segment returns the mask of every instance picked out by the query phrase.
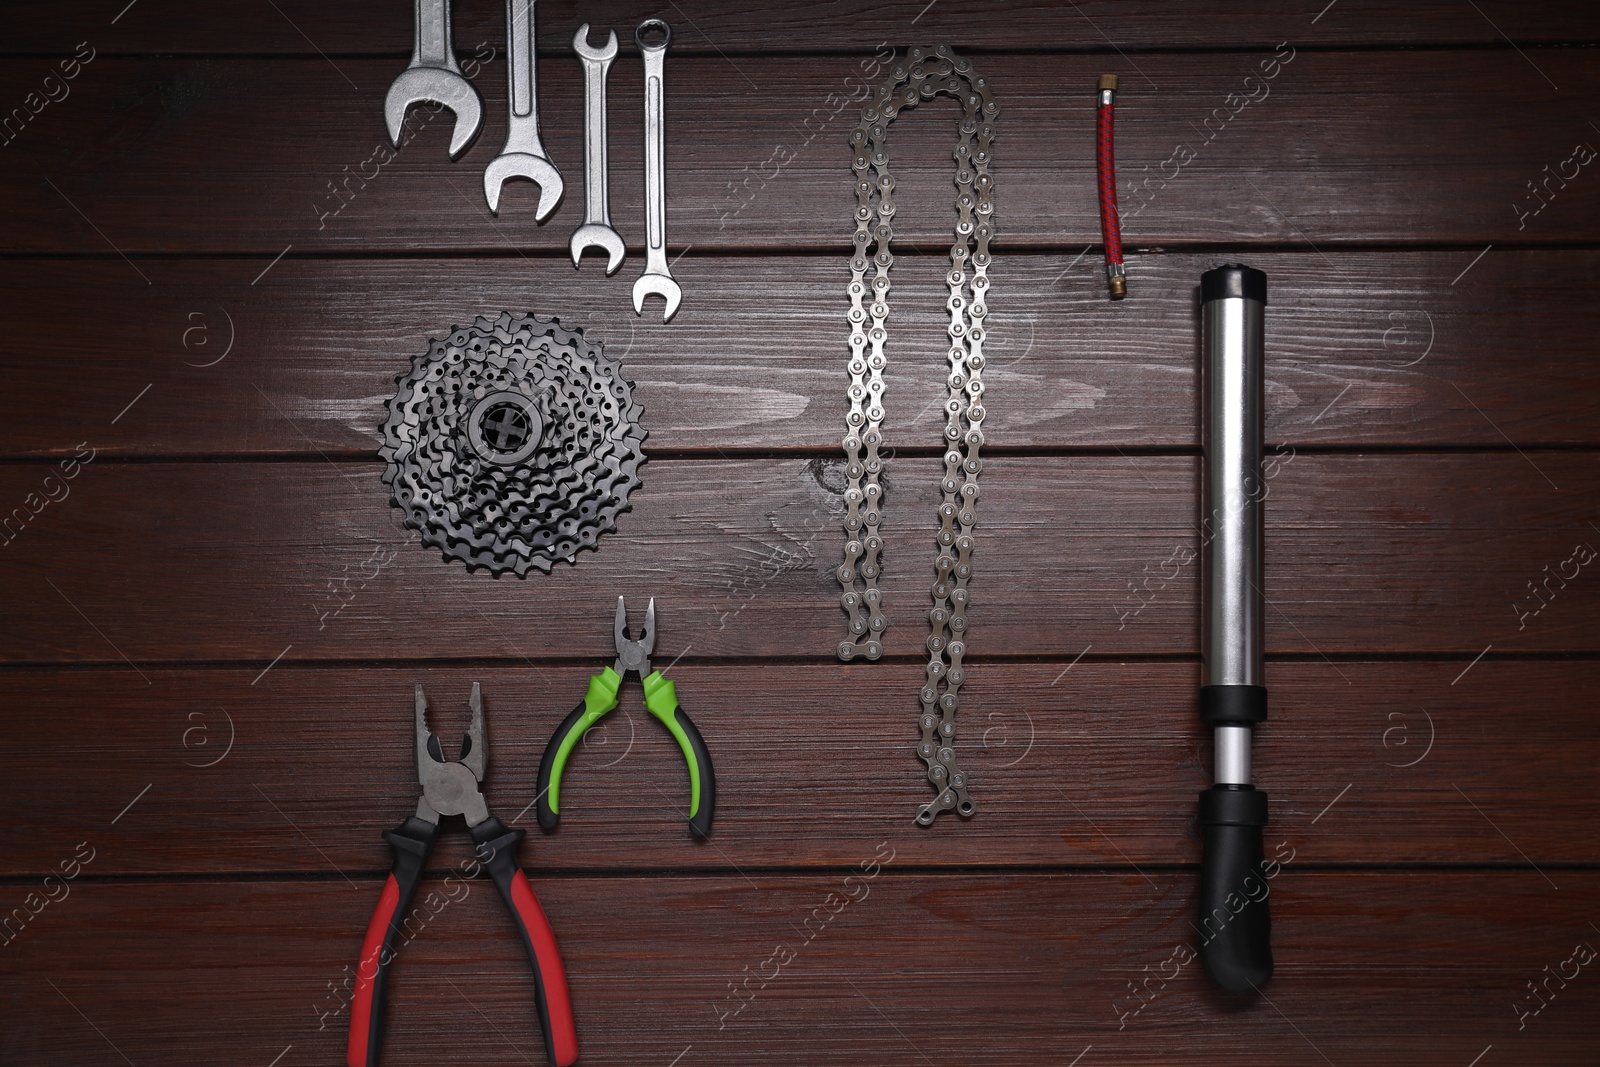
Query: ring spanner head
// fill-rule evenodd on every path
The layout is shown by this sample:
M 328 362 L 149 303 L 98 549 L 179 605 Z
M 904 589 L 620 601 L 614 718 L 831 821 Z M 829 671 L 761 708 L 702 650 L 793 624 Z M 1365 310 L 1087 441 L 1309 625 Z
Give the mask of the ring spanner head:
M 392 83 L 387 93 L 384 107 L 386 124 L 391 141 L 396 148 L 400 147 L 406 115 L 413 105 L 433 102 L 452 111 L 455 119 L 448 155 L 455 159 L 469 146 L 478 134 L 482 120 L 481 100 L 474 86 L 464 76 L 443 68 L 414 66 L 403 71 Z

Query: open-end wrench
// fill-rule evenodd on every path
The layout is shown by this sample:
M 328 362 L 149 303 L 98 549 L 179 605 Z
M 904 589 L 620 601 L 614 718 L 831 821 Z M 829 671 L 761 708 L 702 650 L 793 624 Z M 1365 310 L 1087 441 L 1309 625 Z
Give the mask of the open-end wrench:
M 605 272 L 609 277 L 622 265 L 626 249 L 623 239 L 611 225 L 608 203 L 608 152 L 605 84 L 610 65 L 618 50 L 618 40 L 614 31 L 609 31 L 606 43 L 599 50 L 588 46 L 589 24 L 585 23 L 578 30 L 573 40 L 573 49 L 583 62 L 585 78 L 585 220 L 571 236 L 570 249 L 574 268 L 579 267 L 582 254 L 586 248 L 596 247 L 605 251 L 609 257 Z
M 456 119 L 449 148 L 450 157 L 455 158 L 468 147 L 480 130 L 482 115 L 481 100 L 474 86 L 461 73 L 453 53 L 450 0 L 414 0 L 414 50 L 410 66 L 394 80 L 387 93 L 384 108 L 386 124 L 392 143 L 400 147 L 405 116 L 412 105 L 425 102 L 434 102 L 451 109 Z
M 664 55 L 671 38 L 670 26 L 658 19 L 648 19 L 637 27 L 635 36 L 644 64 L 644 145 L 646 204 L 647 258 L 645 272 L 635 283 L 632 296 L 637 315 L 642 315 L 644 299 L 649 294 L 661 295 L 666 302 L 663 321 L 670 321 L 677 311 L 681 298 L 681 288 L 671 275 L 666 255 L 666 214 L 664 156 Z M 647 44 L 647 37 L 660 36 L 659 43 Z
M 553 211 L 563 195 L 563 182 L 557 169 L 547 157 L 539 135 L 536 91 L 535 41 L 536 37 L 535 0 L 507 0 L 509 117 L 507 139 L 501 152 L 484 170 L 484 191 L 490 211 L 497 215 L 501 188 L 504 182 L 513 177 L 527 178 L 540 186 L 540 199 L 535 215 L 536 222 L 543 222 Z

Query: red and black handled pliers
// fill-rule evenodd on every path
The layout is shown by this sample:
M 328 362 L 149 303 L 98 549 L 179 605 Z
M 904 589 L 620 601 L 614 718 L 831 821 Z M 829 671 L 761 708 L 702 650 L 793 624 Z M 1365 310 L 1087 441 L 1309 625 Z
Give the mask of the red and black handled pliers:
M 479 787 L 486 765 L 486 741 L 480 685 L 474 683 L 471 694 L 471 725 L 463 740 L 459 761 L 444 761 L 437 737 L 427 729 L 427 702 L 421 684 L 415 690 L 415 742 L 418 777 L 422 792 L 415 815 L 384 836 L 394 850 L 394 864 L 364 937 L 358 965 L 347 1054 L 348 1067 L 373 1067 L 377 1061 L 385 1001 L 386 976 L 410 915 L 411 901 L 439 832 L 441 815 L 463 815 L 478 854 L 510 910 L 534 967 L 536 1005 L 550 1065 L 568 1067 L 578 1058 L 577 1039 L 567 981 L 557 943 L 546 916 L 517 861 L 517 848 L 524 831 L 510 828 L 490 814 Z

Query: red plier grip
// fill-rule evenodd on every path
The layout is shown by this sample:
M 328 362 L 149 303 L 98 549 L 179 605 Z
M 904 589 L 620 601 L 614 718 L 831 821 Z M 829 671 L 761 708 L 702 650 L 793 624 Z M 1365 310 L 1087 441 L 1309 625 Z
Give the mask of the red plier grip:
M 491 816 L 470 831 L 478 852 L 515 920 L 534 970 L 536 1005 L 549 1063 L 556 1067 L 570 1067 L 578 1058 L 576 1031 L 567 979 L 554 933 L 517 859 L 517 846 L 524 835 Z M 358 965 L 347 1054 L 347 1067 L 376 1067 L 386 1001 L 386 978 L 416 889 L 439 831 L 438 825 L 413 817 L 400 827 L 384 835 L 394 849 L 395 860 L 364 938 Z
M 347 1052 L 347 1067 L 375 1067 L 386 1004 L 386 983 L 389 964 L 393 958 L 410 904 L 439 832 L 439 825 L 412 816 L 399 827 L 383 835 L 394 850 L 394 863 L 364 937 L 358 963 Z
M 517 847 L 524 836 L 524 830 L 507 828 L 499 819 L 493 816 L 469 831 L 517 926 L 534 971 L 536 1004 L 549 1063 L 558 1067 L 568 1067 L 578 1059 L 578 1044 L 569 988 L 556 938 L 543 909 L 516 858 Z

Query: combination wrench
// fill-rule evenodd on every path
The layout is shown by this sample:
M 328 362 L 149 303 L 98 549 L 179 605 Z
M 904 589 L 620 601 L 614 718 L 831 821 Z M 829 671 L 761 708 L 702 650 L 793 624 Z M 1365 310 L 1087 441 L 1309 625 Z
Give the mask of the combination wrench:
M 636 314 L 642 315 L 644 299 L 649 294 L 661 295 L 666 302 L 663 321 L 670 321 L 678 310 L 682 289 L 672 277 L 666 255 L 666 212 L 664 158 L 664 55 L 671 38 L 670 26 L 658 19 L 649 19 L 638 25 L 635 36 L 644 63 L 644 146 L 646 206 L 647 256 L 645 272 L 635 283 L 633 297 Z M 657 44 L 647 43 L 647 37 L 660 36 Z
M 405 116 L 413 104 L 433 102 L 450 109 L 456 118 L 449 148 L 449 157 L 456 158 L 473 141 L 480 129 L 482 117 L 481 100 L 474 86 L 463 75 L 453 55 L 450 0 L 414 0 L 414 49 L 410 65 L 392 83 L 386 95 L 384 109 L 388 132 L 394 147 L 400 147 Z
M 585 220 L 572 235 L 570 243 L 571 256 L 575 268 L 579 267 L 583 251 L 588 248 L 599 248 L 608 254 L 608 262 L 604 272 L 610 277 L 622 264 L 626 249 L 623 239 L 611 225 L 608 203 L 608 157 L 606 99 L 606 80 L 611 63 L 618 51 L 618 40 L 614 31 L 609 31 L 606 43 L 599 50 L 588 46 L 589 24 L 585 23 L 578 30 L 573 40 L 573 50 L 583 62 L 585 81 Z
M 501 153 L 485 167 L 484 192 L 490 212 L 497 215 L 501 188 L 504 182 L 514 177 L 528 178 L 540 187 L 540 199 L 535 214 L 535 221 L 543 222 L 554 210 L 562 196 L 564 187 L 559 172 L 546 155 L 539 135 L 536 90 L 535 42 L 536 35 L 535 0 L 507 0 L 508 76 L 509 115 L 507 138 Z

